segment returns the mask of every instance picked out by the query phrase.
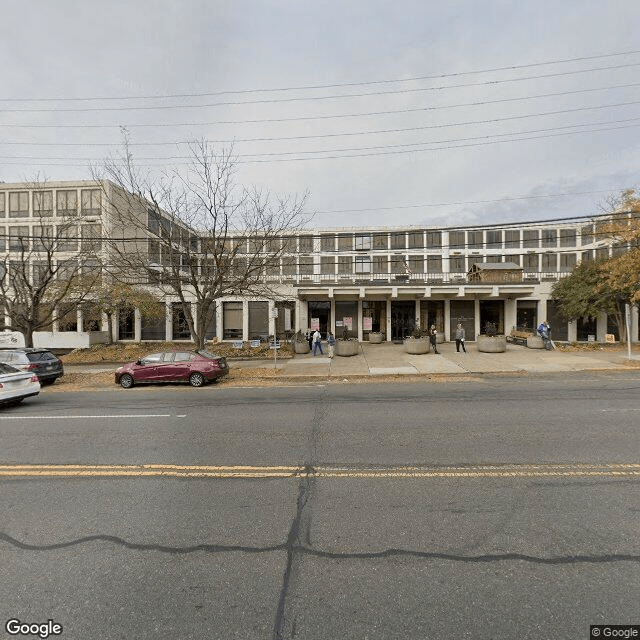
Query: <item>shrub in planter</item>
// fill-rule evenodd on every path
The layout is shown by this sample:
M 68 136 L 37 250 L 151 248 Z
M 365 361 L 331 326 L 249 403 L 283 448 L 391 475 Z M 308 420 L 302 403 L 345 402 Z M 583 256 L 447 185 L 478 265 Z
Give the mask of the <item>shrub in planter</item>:
M 491 323 L 487 323 L 485 327 L 485 334 L 482 334 L 477 337 L 477 347 L 479 352 L 492 353 L 500 353 L 506 351 L 506 336 L 502 334 L 497 334 L 497 330 L 495 324 Z
M 359 343 L 356 337 L 345 328 L 343 328 L 340 337 L 336 338 L 335 355 L 346 357 L 357 355 L 359 350 Z
M 372 344 L 380 344 L 383 342 L 384 338 L 384 334 L 381 332 L 370 332 L 369 335 L 369 343 Z
M 299 330 L 295 335 L 293 340 L 294 352 L 298 354 L 305 354 L 310 352 L 310 348 L 309 343 L 303 333 Z
M 430 350 L 430 343 L 427 330 L 421 330 L 420 328 L 416 328 L 412 333 L 411 337 L 405 339 L 404 342 L 405 351 L 410 354 L 427 354 Z

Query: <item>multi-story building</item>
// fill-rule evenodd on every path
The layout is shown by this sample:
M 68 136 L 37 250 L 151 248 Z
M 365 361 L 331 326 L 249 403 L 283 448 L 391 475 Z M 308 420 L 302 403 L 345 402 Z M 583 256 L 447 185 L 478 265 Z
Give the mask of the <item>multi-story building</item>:
M 264 280 L 276 286 L 278 296 L 252 297 L 228 295 L 220 299 L 206 336 L 227 340 L 248 340 L 318 326 L 321 332 L 332 331 L 338 336 L 345 330 L 362 341 L 373 331 L 383 332 L 388 340 L 401 340 L 418 324 L 423 327 L 434 323 L 448 341 L 458 321 L 464 324 L 469 341 L 474 339 L 490 321 L 503 333 L 515 327 L 534 329 L 541 320 L 550 320 L 555 339 L 573 341 L 604 340 L 605 334 L 618 332 L 606 314 L 567 322 L 559 316 L 550 287 L 580 261 L 597 259 L 627 250 L 625 246 L 614 246 L 598 234 L 599 216 L 570 220 L 459 227 L 401 227 L 310 229 L 280 238 L 286 251 L 278 264 L 265 269 Z M 6 267 L 16 259 L 20 238 L 38 239 L 44 226 L 56 228 L 64 222 L 68 242 L 62 244 L 55 260 L 77 261 L 85 239 L 112 238 L 123 231 L 115 220 L 111 204 L 118 195 L 116 186 L 108 182 L 78 181 L 40 185 L 0 183 L 0 255 Z M 116 334 L 119 340 L 175 340 L 190 339 L 181 306 L 176 296 L 164 295 L 165 318 L 146 318 L 137 311 L 117 321 Z M 158 259 L 157 235 L 162 232 L 163 214 L 141 204 L 139 213 L 147 228 L 136 240 L 136 251 L 146 253 L 150 262 Z M 86 325 L 82 307 L 72 321 L 54 322 L 50 328 L 57 344 L 78 345 L 78 338 L 99 327 Z M 248 239 L 240 236 L 231 239 L 240 254 L 251 251 Z M 639 341 L 638 313 L 633 309 L 631 339 Z M 105 244 L 97 246 L 106 264 L 111 259 Z M 192 243 L 198 233 L 185 227 Z M 30 252 L 35 276 L 37 253 Z M 9 319 L 0 316 L 0 329 Z

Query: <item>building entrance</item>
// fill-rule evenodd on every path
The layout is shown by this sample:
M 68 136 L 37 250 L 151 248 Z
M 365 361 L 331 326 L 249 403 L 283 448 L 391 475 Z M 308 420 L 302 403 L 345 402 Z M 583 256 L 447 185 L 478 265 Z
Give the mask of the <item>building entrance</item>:
M 392 341 L 401 341 L 405 338 L 411 335 L 415 325 L 415 319 L 416 305 L 414 301 L 391 301 L 391 337 Z
M 498 334 L 502 334 L 505 332 L 504 327 L 504 301 L 500 300 L 495 301 L 481 300 L 480 303 L 480 332 L 483 334 L 487 332 L 487 324 L 493 324 Z
M 317 319 L 319 323 L 318 328 L 324 340 L 331 326 L 331 301 L 308 301 L 308 311 L 309 325 L 311 326 L 313 320 Z

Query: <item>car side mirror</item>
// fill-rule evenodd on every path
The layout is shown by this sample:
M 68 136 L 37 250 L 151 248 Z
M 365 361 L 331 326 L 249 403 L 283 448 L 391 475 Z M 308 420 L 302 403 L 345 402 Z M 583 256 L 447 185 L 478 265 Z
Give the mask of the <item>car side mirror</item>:
M 142 365 L 145 363 L 141 360 L 143 359 L 138 359 L 136 362 L 137 365 Z

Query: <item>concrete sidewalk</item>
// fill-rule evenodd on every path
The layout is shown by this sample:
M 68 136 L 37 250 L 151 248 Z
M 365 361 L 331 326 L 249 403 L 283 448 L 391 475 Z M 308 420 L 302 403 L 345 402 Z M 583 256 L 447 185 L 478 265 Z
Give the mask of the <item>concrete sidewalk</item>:
M 614 370 L 627 369 L 629 365 L 626 351 L 612 351 L 608 350 L 577 352 L 547 351 L 508 344 L 506 353 L 479 353 L 475 343 L 467 343 L 468 353 L 456 353 L 455 343 L 438 344 L 439 354 L 411 355 L 406 353 L 403 346 L 390 343 L 376 344 L 361 343 L 358 355 L 350 357 L 335 357 L 331 360 L 326 356 L 307 354 L 284 360 L 278 359 L 275 365 L 283 377 L 305 377 L 310 376 L 331 377 L 439 374 L 447 375 L 527 372 L 534 373 L 597 370 Z M 114 364 L 76 365 L 65 365 L 65 371 L 69 373 L 84 372 L 89 373 L 112 372 L 120 365 Z M 274 360 L 249 360 L 237 361 L 229 360 L 230 367 L 273 369 Z M 633 363 L 640 363 L 640 356 L 636 350 L 632 355 Z

